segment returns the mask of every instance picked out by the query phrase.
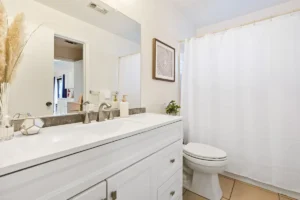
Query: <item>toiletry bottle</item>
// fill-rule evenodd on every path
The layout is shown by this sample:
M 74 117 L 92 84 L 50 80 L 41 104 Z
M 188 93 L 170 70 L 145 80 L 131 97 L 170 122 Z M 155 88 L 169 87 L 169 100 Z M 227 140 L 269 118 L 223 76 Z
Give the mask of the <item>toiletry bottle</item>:
M 119 108 L 119 104 L 118 99 L 116 93 L 114 96 L 113 94 L 112 108 L 113 109 L 118 109 Z
M 123 95 L 123 98 L 121 102 L 120 103 L 120 117 L 128 117 L 129 115 L 129 104 L 126 99 L 127 95 Z

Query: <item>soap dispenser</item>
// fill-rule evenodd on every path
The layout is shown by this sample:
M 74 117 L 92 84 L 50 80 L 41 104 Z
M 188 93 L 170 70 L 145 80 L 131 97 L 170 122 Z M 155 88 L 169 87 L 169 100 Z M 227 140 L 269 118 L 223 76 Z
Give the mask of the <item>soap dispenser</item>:
M 113 95 L 112 108 L 113 109 L 118 109 L 119 108 L 119 104 L 118 100 L 117 93 Z
M 128 117 L 129 115 L 129 104 L 126 99 L 127 95 L 123 95 L 123 98 L 121 102 L 120 103 L 120 117 Z

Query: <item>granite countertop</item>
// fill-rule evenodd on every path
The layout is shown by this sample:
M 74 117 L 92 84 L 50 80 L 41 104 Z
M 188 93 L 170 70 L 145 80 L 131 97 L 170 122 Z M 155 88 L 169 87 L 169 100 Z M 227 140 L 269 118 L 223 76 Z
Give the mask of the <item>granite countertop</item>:
M 40 134 L 32 136 L 24 136 L 19 132 L 17 132 L 15 138 L 9 141 L 0 142 L 0 176 L 1 176 L 36 165 L 85 150 L 102 145 L 131 136 L 143 132 L 176 122 L 181 121 L 181 117 L 156 114 L 145 113 L 143 114 L 133 115 L 127 118 L 118 118 L 111 121 L 107 121 L 98 123 L 96 122 L 89 124 L 78 123 L 58 126 L 45 128 L 41 130 Z

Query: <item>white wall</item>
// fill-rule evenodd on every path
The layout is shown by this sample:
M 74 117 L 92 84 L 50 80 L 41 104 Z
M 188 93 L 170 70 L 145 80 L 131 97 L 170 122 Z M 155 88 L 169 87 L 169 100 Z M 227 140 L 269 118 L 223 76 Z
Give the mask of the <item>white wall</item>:
M 54 63 L 54 76 L 57 77 L 62 76 L 64 74 L 70 73 L 74 71 L 74 62 L 70 61 L 55 60 Z
M 186 18 L 171 4 L 169 0 L 128 0 L 122 1 L 118 5 L 118 10 L 140 23 L 142 27 L 142 55 L 141 84 L 142 92 L 141 96 L 142 106 L 146 106 L 149 112 L 163 112 L 163 104 L 168 102 L 172 99 L 179 101 L 179 91 L 178 72 L 176 83 L 163 82 L 152 79 L 152 39 L 157 38 L 176 48 L 178 53 L 178 41 L 188 37 L 194 36 L 196 31 L 195 26 Z M 10 16 L 15 15 L 17 12 L 24 11 L 28 21 L 38 24 L 42 23 L 54 30 L 56 34 L 66 36 L 86 42 L 88 46 L 87 52 L 89 55 L 90 60 L 88 64 L 89 68 L 86 74 L 91 74 L 89 69 L 99 66 L 99 61 L 98 56 L 102 51 L 100 47 L 105 47 L 106 52 L 110 53 L 124 50 L 117 47 L 129 42 L 120 38 L 115 38 L 107 32 L 88 24 L 80 21 L 35 2 L 31 0 L 3 0 L 4 3 Z M 91 76 L 87 84 L 88 89 L 95 79 L 101 79 L 101 74 L 95 74 L 95 77 Z M 132 49 L 138 46 L 134 43 L 130 43 Z M 127 55 L 131 53 L 119 52 L 120 54 Z M 103 37 L 108 38 L 105 40 L 98 40 Z M 40 55 L 34 55 L 35 58 Z
M 24 60 L 19 67 L 24 69 L 17 71 L 17 76 L 22 78 L 16 81 L 22 80 L 22 84 L 26 85 L 23 80 L 30 79 L 29 82 L 34 82 L 35 86 L 27 85 L 26 89 L 18 90 L 12 93 L 16 94 L 13 101 L 14 106 L 12 113 L 26 111 L 31 112 L 35 115 L 40 115 L 51 114 L 52 109 L 45 110 L 45 100 L 52 101 L 53 97 L 53 91 L 52 93 L 53 82 L 54 34 L 70 38 L 84 42 L 87 46 L 86 52 L 87 58 L 86 75 L 87 79 L 86 84 L 86 95 L 91 88 L 110 88 L 111 82 L 101 81 L 101 85 L 97 85 L 100 81 L 108 79 L 107 69 L 102 67 L 108 67 L 105 65 L 101 65 L 101 59 L 99 55 L 103 53 L 113 55 L 117 57 L 140 51 L 140 45 L 125 39 L 89 24 L 69 16 L 31 0 L 2 0 L 5 6 L 9 16 L 14 16 L 19 12 L 24 12 L 26 17 L 26 21 L 31 27 L 34 23 L 36 28 L 40 24 L 50 29 L 47 33 L 42 32 L 44 28 L 39 29 L 32 37 L 27 46 L 24 52 Z M 37 66 L 38 62 L 40 64 L 38 69 L 34 68 L 34 77 L 28 75 L 28 68 L 33 65 Z M 31 95 L 27 95 L 30 90 L 36 91 Z M 51 85 L 50 91 L 45 85 Z M 34 45 L 36 49 L 33 49 L 31 45 Z M 27 100 L 22 99 L 25 95 Z M 41 90 L 46 92 L 35 92 Z M 38 101 L 39 106 L 35 105 Z M 53 44 L 48 46 L 44 44 Z M 51 73 L 51 79 L 48 78 Z M 47 78 L 42 77 L 47 76 Z
M 98 67 L 91 68 L 90 70 L 90 74 L 93 78 L 91 79 L 93 79 L 90 83 L 90 89 L 94 91 L 99 91 L 104 89 L 108 89 L 112 91 L 116 91 L 117 89 L 117 76 L 118 60 L 118 56 L 110 54 L 104 53 L 99 53 L 97 56 L 99 60 L 97 64 Z
M 82 95 L 83 95 L 84 90 L 83 85 L 84 87 L 83 72 L 83 62 L 82 60 L 74 63 L 74 101 L 77 102 L 79 101 L 79 97 Z
M 229 20 L 224 21 L 216 24 L 208 25 L 210 26 L 201 27 L 197 29 L 197 36 L 202 36 L 206 34 L 221 30 L 233 28 L 242 25 L 242 24 L 254 22 L 256 20 L 261 20 L 261 19 L 286 13 L 300 8 L 300 1 L 298 0 L 290 0 L 292 1 L 275 6 L 255 12 Z
M 129 103 L 129 107 L 131 108 L 135 108 L 140 107 L 140 92 L 141 88 L 140 83 L 141 82 L 140 75 L 141 70 L 140 65 L 140 52 L 139 54 L 135 54 L 122 57 L 119 58 L 118 79 L 118 90 L 120 94 L 120 99 L 124 95 L 129 95 L 127 96 L 127 100 Z
M 176 73 L 176 83 L 163 82 L 152 79 L 152 39 L 157 38 L 174 47 L 178 51 L 178 41 L 190 37 L 195 36 L 196 32 L 195 26 L 173 6 L 169 0 L 119 0 L 117 4 L 117 9 L 141 24 L 142 32 L 142 39 L 141 43 L 142 47 L 141 56 L 142 63 L 141 74 L 141 98 L 142 106 L 146 106 L 148 112 L 164 112 L 163 108 L 163 104 L 168 102 L 173 99 L 174 100 L 179 101 L 179 86 L 178 73 Z M 109 4 L 110 0 L 105 0 Z M 113 2 L 111 6 L 115 6 Z
M 52 114 L 52 108 L 46 106 L 46 102 L 53 102 L 53 79 L 54 75 L 53 71 L 54 41 L 54 32 L 47 28 L 43 27 L 34 35 L 35 42 L 30 41 L 27 45 L 26 49 L 23 53 L 21 61 L 16 73 L 12 84 L 10 97 L 9 104 L 9 112 L 12 116 L 16 113 L 30 113 L 35 116 L 38 116 Z M 35 27 L 30 26 L 28 31 L 31 31 L 35 29 Z

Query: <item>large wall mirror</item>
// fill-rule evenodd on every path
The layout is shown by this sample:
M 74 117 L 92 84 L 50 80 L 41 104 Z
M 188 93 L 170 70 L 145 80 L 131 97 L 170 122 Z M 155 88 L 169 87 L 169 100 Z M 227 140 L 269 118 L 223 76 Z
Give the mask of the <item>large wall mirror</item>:
M 73 113 L 77 113 L 84 109 L 82 103 L 88 100 L 92 105 L 92 110 L 96 110 L 100 103 L 113 100 L 113 96 L 117 91 L 119 102 L 123 95 L 128 95 L 127 99 L 131 108 L 141 107 L 140 99 L 141 43 L 141 28 L 140 24 L 99 0 L 82 0 L 78 1 L 70 0 L 36 0 L 28 6 L 26 15 L 30 10 L 34 10 L 36 6 L 42 7 L 40 19 L 35 19 L 29 14 L 26 21 L 26 32 L 36 31 L 32 35 L 23 53 L 23 58 L 21 62 L 11 89 L 10 113 L 30 113 L 35 116 L 58 115 Z

